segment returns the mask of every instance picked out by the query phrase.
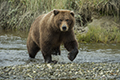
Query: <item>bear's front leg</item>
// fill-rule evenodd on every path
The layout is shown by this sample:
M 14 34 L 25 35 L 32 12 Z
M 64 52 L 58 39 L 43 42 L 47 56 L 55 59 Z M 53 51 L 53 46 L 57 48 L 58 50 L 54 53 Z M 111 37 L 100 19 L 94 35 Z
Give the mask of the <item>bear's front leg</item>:
M 76 57 L 78 53 L 78 45 L 76 41 L 70 41 L 72 42 L 67 42 L 64 44 L 65 48 L 69 51 L 68 56 L 69 60 L 73 61 Z

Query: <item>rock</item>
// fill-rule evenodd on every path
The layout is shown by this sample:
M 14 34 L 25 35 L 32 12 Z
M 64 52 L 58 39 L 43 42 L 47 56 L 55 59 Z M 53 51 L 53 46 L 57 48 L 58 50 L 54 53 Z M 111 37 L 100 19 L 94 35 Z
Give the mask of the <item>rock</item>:
M 104 16 L 102 17 L 97 19 L 93 19 L 93 20 L 89 25 L 88 23 L 88 27 L 100 27 L 106 29 L 108 31 L 109 31 L 115 28 L 115 27 L 119 29 L 120 27 L 120 21 L 119 20 L 117 21 L 114 20 L 116 19 L 110 16 Z
M 74 79 L 72 80 L 77 79 L 115 79 L 119 80 L 120 78 L 120 69 L 119 71 L 120 67 L 120 63 L 82 63 L 78 64 L 74 63 L 60 64 L 48 64 L 35 63 L 31 64 L 23 65 L 12 66 L 0 67 L 0 80 L 3 79 L 11 80 L 16 79 L 38 79 L 36 78 L 41 79 Z

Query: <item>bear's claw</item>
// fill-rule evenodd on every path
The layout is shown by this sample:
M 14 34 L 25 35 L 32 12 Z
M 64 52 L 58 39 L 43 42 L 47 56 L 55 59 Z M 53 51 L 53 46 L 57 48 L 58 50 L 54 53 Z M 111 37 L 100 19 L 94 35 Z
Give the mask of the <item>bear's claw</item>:
M 72 61 L 75 59 L 78 53 L 78 51 L 79 50 L 75 49 L 73 50 L 69 53 L 68 54 L 68 59 Z

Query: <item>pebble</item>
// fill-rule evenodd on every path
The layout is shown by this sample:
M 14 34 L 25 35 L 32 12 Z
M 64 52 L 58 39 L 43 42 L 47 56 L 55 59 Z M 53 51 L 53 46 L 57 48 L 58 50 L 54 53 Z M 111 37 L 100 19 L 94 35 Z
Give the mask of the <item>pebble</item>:
M 78 63 L 80 64 L 74 63 L 68 63 L 60 64 L 62 63 L 54 64 L 47 64 L 41 63 L 43 64 L 34 63 L 33 64 L 19 65 L 14 66 L 10 66 L 0 67 L 0 80 L 10 80 L 17 79 L 21 80 L 26 79 L 72 79 L 70 80 L 75 79 L 107 79 L 105 80 L 109 79 L 113 79 L 120 80 L 120 63 Z

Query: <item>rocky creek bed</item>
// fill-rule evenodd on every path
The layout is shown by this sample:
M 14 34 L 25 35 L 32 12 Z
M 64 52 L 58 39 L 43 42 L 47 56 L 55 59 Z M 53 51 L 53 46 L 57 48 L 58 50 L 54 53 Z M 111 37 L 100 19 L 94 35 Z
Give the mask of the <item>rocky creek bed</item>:
M 33 63 L 31 64 L 20 65 L 10 66 L 0 67 L 0 80 L 41 80 L 56 79 L 54 80 L 58 79 L 62 80 L 63 79 L 77 79 L 75 80 L 84 79 L 93 79 L 91 80 L 96 79 L 94 80 L 98 79 L 101 80 L 99 79 L 103 79 L 107 80 L 110 79 L 115 80 L 113 79 L 118 80 L 120 80 L 120 63 L 78 63 L 80 64 L 72 63 L 61 63 L 53 64 L 37 63 Z

